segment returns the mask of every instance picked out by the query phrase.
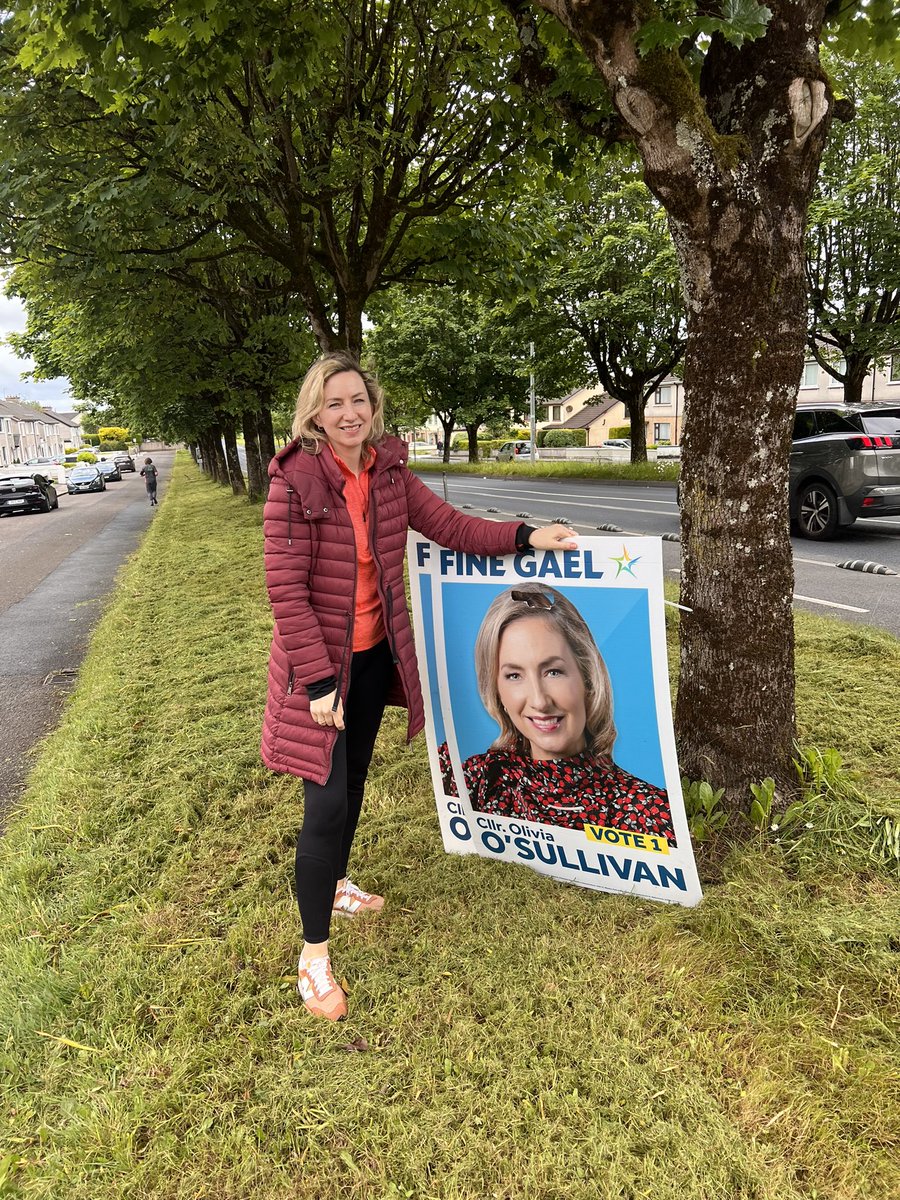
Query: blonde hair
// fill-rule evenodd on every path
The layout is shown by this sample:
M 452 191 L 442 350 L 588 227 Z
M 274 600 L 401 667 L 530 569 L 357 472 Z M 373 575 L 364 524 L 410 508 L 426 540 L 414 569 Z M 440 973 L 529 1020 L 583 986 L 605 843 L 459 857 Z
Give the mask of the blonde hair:
M 563 636 L 575 659 L 585 687 L 586 724 L 584 733 L 586 749 L 597 756 L 610 757 L 616 736 L 613 714 L 613 697 L 608 671 L 585 620 L 571 602 L 556 589 L 536 584 L 524 584 L 503 592 L 488 607 L 476 639 L 474 655 L 479 694 L 486 709 L 500 727 L 500 734 L 490 747 L 528 754 L 528 744 L 513 724 L 500 699 L 498 685 L 500 641 L 506 628 L 515 621 L 527 617 L 544 619 Z
M 334 351 L 323 355 L 312 364 L 302 382 L 296 404 L 292 428 L 293 439 L 301 439 L 304 449 L 313 453 L 319 453 L 327 439 L 315 419 L 322 407 L 325 384 L 332 376 L 349 371 L 357 372 L 362 378 L 372 406 L 372 428 L 364 444 L 365 450 L 381 439 L 384 433 L 384 394 L 374 375 L 364 369 L 348 351 Z

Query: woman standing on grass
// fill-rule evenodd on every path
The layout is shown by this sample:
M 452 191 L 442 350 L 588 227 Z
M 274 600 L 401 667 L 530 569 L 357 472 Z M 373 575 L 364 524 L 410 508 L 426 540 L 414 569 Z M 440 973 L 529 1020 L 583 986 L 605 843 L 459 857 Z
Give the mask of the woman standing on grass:
M 424 727 L 424 709 L 402 574 L 408 528 L 463 553 L 494 555 L 575 547 L 572 530 L 558 524 L 541 529 L 465 516 L 434 495 L 406 466 L 407 444 L 384 434 L 383 395 L 376 381 L 347 352 L 325 354 L 308 371 L 299 394 L 292 431 L 295 439 L 269 464 L 270 490 L 264 513 L 266 582 L 275 618 L 261 756 L 272 770 L 297 775 L 305 780 L 305 810 L 295 858 L 296 891 L 304 938 L 298 969 L 298 988 L 309 1012 L 335 1021 L 347 1015 L 346 998 L 331 970 L 328 943 L 332 913 L 354 916 L 382 909 L 385 899 L 358 889 L 346 874 L 376 736 L 387 704 L 403 705 L 409 710 L 408 741 Z

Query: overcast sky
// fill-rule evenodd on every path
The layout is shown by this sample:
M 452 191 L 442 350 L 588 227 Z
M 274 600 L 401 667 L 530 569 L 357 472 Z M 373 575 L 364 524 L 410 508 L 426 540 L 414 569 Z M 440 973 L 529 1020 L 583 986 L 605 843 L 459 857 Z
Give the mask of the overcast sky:
M 0 293 L 0 396 L 15 395 L 26 401 L 36 402 L 60 411 L 71 411 L 72 399 L 68 392 L 68 380 L 63 377 L 44 382 L 25 381 L 20 378 L 22 373 L 29 370 L 33 365 L 31 359 L 18 359 L 6 342 L 8 333 L 24 331 L 26 320 L 24 308 L 19 300 L 8 298 Z

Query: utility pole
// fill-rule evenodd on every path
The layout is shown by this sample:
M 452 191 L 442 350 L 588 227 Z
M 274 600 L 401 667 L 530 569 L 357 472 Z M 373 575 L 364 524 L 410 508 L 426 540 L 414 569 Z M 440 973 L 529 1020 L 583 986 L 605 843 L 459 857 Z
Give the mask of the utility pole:
M 529 397 L 530 401 L 530 460 L 533 464 L 536 460 L 536 404 L 534 367 L 535 351 L 534 342 L 530 341 L 529 346 L 531 364 Z

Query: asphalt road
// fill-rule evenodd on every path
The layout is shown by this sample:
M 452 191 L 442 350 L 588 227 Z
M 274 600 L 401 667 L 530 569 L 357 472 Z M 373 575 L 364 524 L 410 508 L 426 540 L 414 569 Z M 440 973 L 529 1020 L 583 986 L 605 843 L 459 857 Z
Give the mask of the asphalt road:
M 614 481 L 545 481 L 446 475 L 447 497 L 454 506 L 470 505 L 474 515 L 498 515 L 508 519 L 527 512 L 537 525 L 563 518 L 582 534 L 599 534 L 598 526 L 611 523 L 627 533 L 657 535 L 679 533 L 679 516 L 674 485 L 648 485 Z M 792 538 L 795 573 L 795 603 L 801 608 L 883 628 L 900 638 L 900 521 L 863 519 L 845 531 L 838 539 L 824 543 Z M 837 569 L 838 563 L 849 560 L 877 561 L 899 573 L 893 577 Z M 680 567 L 680 544 L 664 542 L 664 562 L 667 573 L 676 578 Z M 437 495 L 445 495 L 441 476 L 429 473 L 419 476 Z
M 0 516 L 0 772 L 0 818 L 21 791 L 36 743 L 55 725 L 64 698 L 81 664 L 90 634 L 112 588 L 118 568 L 137 547 L 157 509 L 149 505 L 143 481 L 137 472 L 124 474 L 122 482 L 109 484 L 105 492 L 70 495 L 60 489 L 58 511 Z M 171 451 L 152 454 L 160 472 L 159 498 L 163 499 L 174 455 Z

